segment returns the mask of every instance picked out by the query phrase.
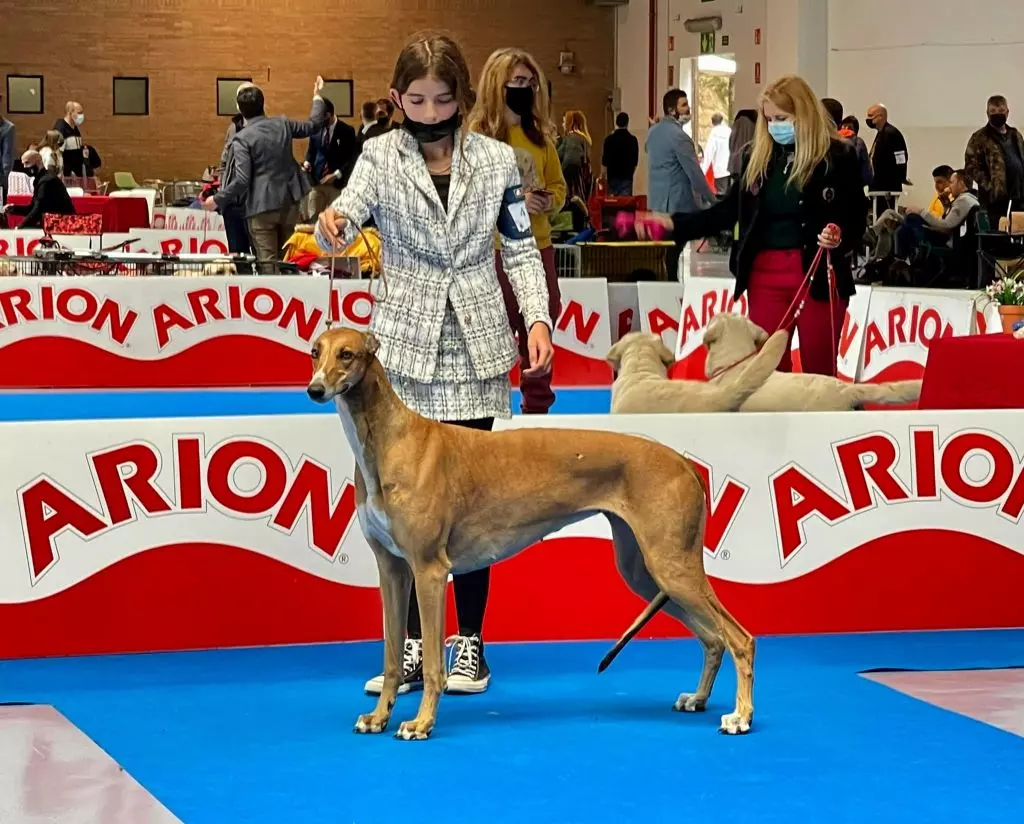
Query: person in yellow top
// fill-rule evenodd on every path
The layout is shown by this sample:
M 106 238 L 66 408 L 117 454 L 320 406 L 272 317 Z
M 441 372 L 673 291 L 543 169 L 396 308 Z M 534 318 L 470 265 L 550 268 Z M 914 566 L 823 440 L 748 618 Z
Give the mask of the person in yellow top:
M 550 220 L 565 206 L 566 186 L 553 137 L 555 130 L 548 116 L 549 106 L 547 82 L 537 62 L 527 52 L 507 47 L 491 54 L 483 68 L 478 85 L 476 102 L 468 118 L 467 128 L 511 145 L 516 154 L 535 240 L 543 260 L 549 295 L 549 308 L 552 319 L 558 321 L 561 305 Z M 521 377 L 522 411 L 527 414 L 546 414 L 555 401 L 550 370 L 545 376 Z M 503 270 L 500 252 L 496 252 L 495 261 L 510 323 L 517 335 L 524 364 L 529 362 L 525 324 L 510 284 Z
M 936 193 L 927 210 L 931 214 L 938 219 L 942 219 L 951 204 L 951 200 L 949 196 L 949 190 L 954 170 L 950 165 L 942 165 L 935 168 L 932 173 Z

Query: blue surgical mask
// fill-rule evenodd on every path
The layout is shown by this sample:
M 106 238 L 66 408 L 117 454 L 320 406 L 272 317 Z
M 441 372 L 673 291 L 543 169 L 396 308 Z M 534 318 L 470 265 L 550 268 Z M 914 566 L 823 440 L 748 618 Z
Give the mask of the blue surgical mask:
M 781 145 L 789 146 L 795 143 L 795 125 L 793 121 L 772 121 L 767 124 L 769 132 L 774 141 Z

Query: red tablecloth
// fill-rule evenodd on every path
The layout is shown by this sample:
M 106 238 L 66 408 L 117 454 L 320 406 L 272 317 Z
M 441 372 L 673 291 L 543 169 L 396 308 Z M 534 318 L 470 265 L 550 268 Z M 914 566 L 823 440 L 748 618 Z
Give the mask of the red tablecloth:
M 931 342 L 918 409 L 963 409 L 1024 408 L 1024 340 L 1015 339 L 1008 334 L 940 338 Z
M 77 214 L 101 214 L 103 223 L 102 231 L 108 233 L 124 233 L 136 229 L 150 228 L 149 212 L 147 200 L 142 197 L 113 197 L 97 195 L 72 196 L 72 200 Z M 10 195 L 9 202 L 19 206 L 28 206 L 32 200 L 30 195 Z M 12 213 L 8 213 L 9 226 L 15 227 L 20 224 L 22 217 Z

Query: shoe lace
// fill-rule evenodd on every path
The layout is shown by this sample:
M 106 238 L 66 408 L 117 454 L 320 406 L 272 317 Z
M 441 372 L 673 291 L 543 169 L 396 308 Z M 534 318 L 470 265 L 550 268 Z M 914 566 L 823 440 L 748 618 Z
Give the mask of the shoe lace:
M 448 663 L 449 673 L 475 677 L 478 671 L 478 666 L 480 650 L 480 644 L 478 639 L 474 637 L 458 636 L 453 636 L 446 641 L 450 645 Z
M 408 639 L 405 644 L 403 658 L 403 673 L 407 674 L 413 672 L 419 664 L 421 656 L 421 648 L 418 642 Z

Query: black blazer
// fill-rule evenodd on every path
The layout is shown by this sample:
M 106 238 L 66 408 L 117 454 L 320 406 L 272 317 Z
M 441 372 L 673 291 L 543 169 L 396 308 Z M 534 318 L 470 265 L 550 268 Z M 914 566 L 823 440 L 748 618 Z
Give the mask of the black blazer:
M 42 228 L 44 215 L 49 214 L 72 215 L 76 213 L 73 203 L 62 180 L 51 172 L 47 171 L 36 179 L 31 203 L 27 206 L 11 206 L 11 212 L 25 216 L 19 228 Z
M 831 253 L 840 297 L 847 298 L 855 293 L 852 269 L 852 255 L 860 245 L 866 229 L 868 205 L 856 152 L 851 144 L 836 137 L 832 141 L 828 156 L 816 169 L 805 187 L 800 201 L 803 235 L 802 257 L 805 270 L 809 268 L 818 250 L 818 236 L 829 222 L 838 225 L 842 234 L 841 245 Z M 731 251 L 730 268 L 736 279 L 734 298 L 746 292 L 754 260 L 762 248 L 758 240 L 761 203 L 760 186 L 755 185 L 752 190 L 742 183 L 749 161 L 749 150 L 745 150 L 740 181 L 731 188 L 727 197 L 702 212 L 674 214 L 673 238 L 678 244 L 732 230 L 739 223 L 739 236 Z M 812 281 L 811 297 L 826 302 L 829 298 L 826 267 L 823 262 Z M 777 151 L 771 163 L 784 162 L 784 152 Z
M 336 188 L 342 189 L 347 182 L 359 152 L 358 150 L 356 133 L 353 127 L 339 119 L 335 123 L 329 144 L 323 145 L 328 126 L 310 138 L 305 160 L 311 165 L 314 184 L 319 184 L 324 175 L 330 172 L 341 172 L 341 177 L 332 182 Z

